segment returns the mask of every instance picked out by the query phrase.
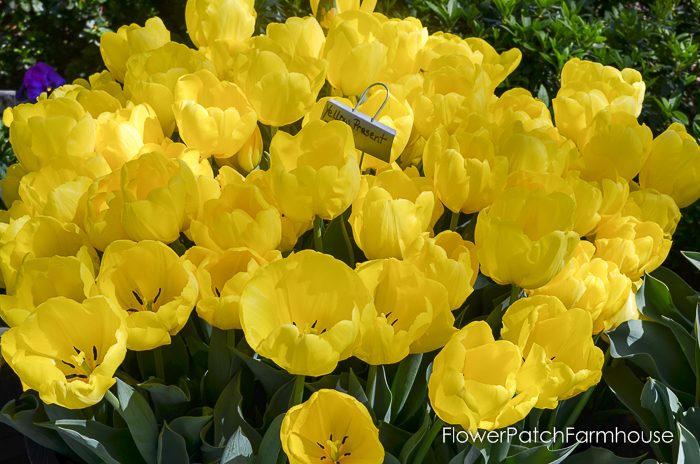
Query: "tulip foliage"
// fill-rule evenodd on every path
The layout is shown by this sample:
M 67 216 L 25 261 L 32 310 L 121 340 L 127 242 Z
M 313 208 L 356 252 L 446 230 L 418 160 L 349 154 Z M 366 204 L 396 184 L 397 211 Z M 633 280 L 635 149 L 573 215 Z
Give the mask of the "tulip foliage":
M 657 135 L 638 121 L 646 89 L 639 72 L 576 59 L 565 64 L 551 109 L 524 89 L 505 89 L 503 83 L 522 59 L 517 48 L 499 53 L 483 40 L 427 31 L 416 18 L 395 19 L 373 12 L 376 1 L 311 1 L 313 15 L 269 24 L 265 34 L 254 36 L 256 13 L 252 0 L 189 0 L 184 13 L 193 48 L 174 42 L 159 17 L 104 33 L 99 47 L 107 69 L 3 113 L 17 160 L 0 184 L 5 209 L 0 214 L 0 301 L 2 368 L 15 372 L 25 393 L 2 408 L 0 419 L 40 446 L 83 462 L 177 463 L 196 462 L 326 463 L 519 462 L 610 459 L 611 451 L 593 447 L 577 457 L 576 442 L 450 442 L 438 438 L 445 427 L 464 432 L 573 426 L 593 408 L 628 411 L 640 430 L 671 430 L 675 440 L 644 449 L 661 461 L 700 455 L 697 292 L 664 266 L 682 210 L 700 198 L 700 147 L 680 123 Z M 356 149 L 359 132 L 351 123 L 323 118 L 329 100 L 344 103 L 396 132 L 387 160 Z M 686 257 L 700 269 L 700 255 L 689 252 Z

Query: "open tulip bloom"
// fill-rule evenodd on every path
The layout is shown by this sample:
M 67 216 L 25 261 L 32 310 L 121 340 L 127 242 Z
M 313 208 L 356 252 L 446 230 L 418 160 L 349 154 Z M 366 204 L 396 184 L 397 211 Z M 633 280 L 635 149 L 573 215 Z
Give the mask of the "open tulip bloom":
M 477 439 L 449 444 L 445 429 L 461 433 L 580 425 L 579 415 L 596 407 L 633 412 L 641 430 L 670 430 L 676 441 L 643 448 L 662 461 L 694 462 L 696 439 L 697 291 L 661 265 L 669 254 L 683 210 L 700 198 L 700 148 L 688 129 L 676 122 L 658 135 L 641 122 L 646 86 L 639 72 L 573 58 L 563 66 L 560 89 L 549 106 L 523 88 L 501 89 L 522 58 L 519 49 L 497 51 L 484 40 L 428 30 L 417 18 L 395 19 L 374 11 L 374 0 L 312 0 L 307 15 L 269 23 L 261 34 L 254 0 L 187 0 L 184 15 L 192 47 L 177 42 L 158 17 L 103 33 L 99 49 L 106 69 L 68 84 L 41 63 L 27 76 L 27 102 L 6 110 L 2 116 L 16 160 L 0 183 L 5 210 L 0 213 L 0 368 L 13 370 L 26 394 L 0 410 L 0 419 L 41 445 L 79 462 L 277 462 L 331 464 L 461 462 L 482 456 L 514 463 L 526 455 L 561 462 L 575 450 L 574 442 L 523 443 L 520 438 L 496 445 Z M 394 134 L 383 152 L 368 149 L 378 128 Z M 610 456 L 592 446 L 585 459 L 608 462 Z M 326 105 L 346 105 L 348 111 L 331 115 Z M 700 268 L 700 256 L 689 253 L 690 262 Z

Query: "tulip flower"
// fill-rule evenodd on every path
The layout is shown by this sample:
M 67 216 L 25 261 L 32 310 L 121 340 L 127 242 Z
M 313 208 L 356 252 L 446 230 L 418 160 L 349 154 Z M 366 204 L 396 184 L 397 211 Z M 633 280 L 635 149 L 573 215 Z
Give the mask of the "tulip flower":
M 559 401 L 570 398 L 597 384 L 601 379 L 604 356 L 602 351 L 595 346 L 591 337 L 592 323 L 590 313 L 580 308 L 567 309 L 556 297 L 543 295 L 525 298 L 518 300 L 510 306 L 504 315 L 501 336 L 519 347 L 525 360 L 517 376 L 518 392 L 529 392 L 533 389 L 540 390 L 535 407 L 540 408 L 554 409 Z
M 21 266 L 17 275 L 14 291 L 10 294 L 0 295 L 0 317 L 10 326 L 18 326 L 38 305 L 51 298 L 61 296 L 79 302 L 85 300 L 91 293 L 95 278 L 92 260 L 84 261 L 86 256 L 51 256 L 39 258 L 28 259 Z
M 230 248 L 243 247 L 249 248 L 261 254 L 278 247 L 281 239 L 281 220 L 279 211 L 268 202 L 260 188 L 252 182 L 246 182 L 241 175 L 233 172 L 230 182 L 223 187 L 220 197 L 205 202 L 197 218 L 192 221 L 190 231 L 193 241 L 198 245 L 213 250 L 223 251 Z
M 442 203 L 450 210 L 457 213 L 461 211 L 469 213 L 478 211 L 489 205 L 505 185 L 508 168 L 508 158 L 496 155 L 488 129 L 482 128 L 473 132 L 465 130 L 459 131 L 451 136 L 445 129 L 438 130 L 428 140 L 423 154 L 424 164 L 432 166 L 427 170 L 433 178 L 435 192 Z
M 525 391 L 517 391 L 516 380 L 523 361 L 520 348 L 515 344 L 506 340 L 494 340 L 490 326 L 485 321 L 476 321 L 467 325 L 454 335 L 435 358 L 428 384 L 428 394 L 431 406 L 442 420 L 451 424 L 457 424 L 474 433 L 477 429 L 491 430 L 505 427 L 520 421 L 531 411 L 538 399 L 536 387 Z
M 387 47 L 387 61 L 385 69 L 381 73 L 381 82 L 395 82 L 404 76 L 417 73 L 420 69 L 416 58 L 428 39 L 428 31 L 417 18 L 409 17 L 404 19 L 392 18 L 382 23 L 384 45 Z
M 127 68 L 124 80 L 124 89 L 130 100 L 136 103 L 148 103 L 154 110 L 157 115 L 164 134 L 170 137 L 175 127 L 175 121 L 172 106 L 174 102 L 174 94 L 176 82 L 181 76 L 205 69 L 214 72 L 214 67 L 203 53 L 174 42 L 169 42 L 158 48 L 135 55 L 127 61 Z
M 197 266 L 196 274 L 199 285 L 200 296 L 196 307 L 198 315 L 213 326 L 223 330 L 236 329 L 241 329 L 239 313 L 239 304 L 242 291 L 245 286 L 259 268 L 270 262 L 281 259 L 280 251 L 274 250 L 261 255 L 247 248 L 232 248 L 222 252 L 218 252 L 199 247 L 192 247 L 186 253 L 186 258 Z
M 80 303 L 63 297 L 52 298 L 39 305 L 20 325 L 12 328 L 3 334 L 1 348 L 3 357 L 20 378 L 24 390 L 36 390 L 43 402 L 71 409 L 85 408 L 100 402 L 108 389 L 115 383 L 114 374 L 126 355 L 127 334 L 123 317 L 106 298 L 97 296 Z
M 361 94 L 370 84 L 377 82 L 387 62 L 387 47 L 383 43 L 383 37 L 384 33 L 382 24 L 386 18 L 380 15 L 358 10 L 350 10 L 337 15 L 328 32 L 326 44 L 324 51 L 324 57 L 328 62 L 327 78 L 333 87 L 339 90 L 343 95 L 354 96 Z M 362 72 L 357 71 L 362 68 Z
M 639 180 L 641 188 L 652 188 L 671 196 L 680 208 L 684 208 L 695 202 L 700 196 L 700 185 L 697 181 L 700 170 L 700 148 L 695 138 L 688 134 L 684 126 L 677 123 L 672 123 L 667 130 L 656 138 L 652 143 L 650 156 L 640 172 Z
M 128 59 L 132 56 L 158 48 L 170 41 L 170 34 L 159 17 L 154 17 L 147 20 L 144 26 L 133 24 L 121 26 L 116 33 L 109 31 L 101 35 L 100 42 L 100 52 L 107 68 L 117 81 L 124 82 Z
M 46 258 L 54 256 L 72 256 L 77 258 L 95 273 L 99 263 L 96 251 L 89 245 L 86 235 L 73 223 L 62 223 L 54 218 L 42 216 L 32 217 L 26 216 L 12 222 L 4 231 L 0 239 L 0 268 L 7 293 L 12 294 L 15 289 L 17 274 L 22 266 L 34 258 Z
M 360 186 L 360 172 L 355 155 L 354 144 L 350 127 L 341 121 L 315 121 L 308 124 L 295 136 L 280 131 L 272 138 L 270 149 L 270 164 L 272 187 L 282 214 L 298 221 L 310 221 L 316 216 L 329 220 L 335 218 L 347 209 L 356 197 Z
M 427 277 L 440 283 L 447 289 L 449 302 L 451 311 L 459 308 L 473 291 L 479 268 L 476 249 L 473 243 L 462 239 L 458 233 L 451 231 L 444 231 L 432 238 L 423 235 L 414 240 L 404 254 L 404 260 L 412 263 L 418 267 Z
M 431 230 L 441 212 L 440 206 L 434 201 L 434 194 L 413 169 L 406 172 L 395 170 L 387 170 L 375 176 L 366 175 L 362 177 L 360 192 L 353 205 L 349 220 L 356 243 L 369 259 L 374 259 L 391 257 L 402 258 L 407 247 L 423 233 Z
M 362 344 L 355 350 L 355 356 L 369 364 L 392 364 L 400 361 L 410 353 L 431 351 L 443 346 L 454 332 L 454 318 L 451 314 L 447 298 L 447 290 L 442 284 L 427 278 L 416 266 L 411 263 L 390 258 L 370 261 L 360 264 L 356 271 L 374 299 L 375 313 L 368 316 L 361 325 Z
M 633 216 L 614 216 L 601 222 L 596 232 L 594 244 L 596 248 L 595 256 L 617 264 L 621 272 L 634 281 L 640 279 L 645 272 L 650 273 L 661 265 L 667 257 L 671 247 L 671 240 L 659 225 L 655 222 L 641 220 Z
M 283 449 L 291 464 L 334 463 L 348 463 L 357 462 L 365 464 L 381 464 L 384 460 L 384 450 L 379 439 L 379 432 L 364 405 L 350 395 L 329 389 L 320 389 L 312 394 L 307 401 L 291 408 L 286 412 L 280 428 L 280 439 Z
M 593 334 L 613 329 L 623 321 L 619 315 L 625 311 L 632 292 L 632 283 L 628 277 L 621 273 L 617 265 L 613 263 L 600 258 L 593 258 L 596 249 L 593 244 L 585 240 L 580 242 L 572 258 L 556 276 L 546 284 L 536 289 L 528 290 L 528 295 L 547 295 L 556 297 L 563 303 L 566 308 L 580 308 L 589 312 L 593 321 Z
M 284 259 L 270 263 L 258 271 L 243 289 L 239 305 L 241 324 L 248 344 L 260 355 L 269 358 L 282 368 L 295 375 L 321 376 L 331 373 L 340 361 L 350 357 L 360 341 L 360 322 L 367 311 L 373 311 L 370 295 L 360 279 L 347 265 L 331 256 L 309 250 L 303 250 Z
M 51 160 L 58 158 L 75 157 L 85 159 L 92 157 L 94 152 L 96 135 L 94 118 L 76 101 L 69 98 L 44 99 L 34 104 L 21 104 L 5 112 L 3 122 L 10 127 L 10 142 L 18 160 L 24 168 L 30 171 L 36 171 Z
M 200 151 L 203 157 L 214 156 L 218 158 L 226 158 L 234 156 L 252 136 L 257 127 L 256 113 L 239 87 L 231 82 L 219 81 L 214 74 L 206 70 L 201 71 L 181 77 L 176 84 L 174 95 L 175 103 L 173 108 L 179 135 L 188 146 Z
M 511 283 L 524 288 L 536 288 L 546 283 L 560 271 L 572 255 L 579 240 L 578 234 L 573 231 L 575 208 L 575 202 L 570 196 L 560 192 L 547 193 L 540 190 L 528 190 L 521 187 L 513 187 L 503 191 L 493 204 L 479 213 L 475 231 L 475 242 L 482 272 L 501 284 Z
M 188 0 L 185 9 L 185 20 L 189 37 L 198 48 L 209 47 L 220 41 L 241 42 L 253 35 L 255 29 L 256 13 L 253 0 Z
M 139 351 L 152 349 L 170 343 L 170 336 L 178 333 L 185 325 L 198 297 L 198 286 L 194 271 L 194 267 L 161 242 L 148 240 L 137 242 L 118 240 L 109 245 L 105 250 L 96 283 L 96 292 L 108 298 L 113 304 L 124 312 L 128 334 L 128 348 Z
M 654 222 L 660 226 L 667 238 L 671 238 L 681 218 L 680 210 L 671 196 L 659 192 L 653 189 L 642 189 L 631 192 L 627 201 L 622 208 L 620 214 L 624 216 L 633 216 L 642 221 L 649 221 Z

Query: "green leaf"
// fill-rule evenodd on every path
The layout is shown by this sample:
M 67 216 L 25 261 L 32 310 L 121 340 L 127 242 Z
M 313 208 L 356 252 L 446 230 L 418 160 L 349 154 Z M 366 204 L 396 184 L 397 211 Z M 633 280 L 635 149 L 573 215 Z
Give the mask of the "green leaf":
M 0 422 L 14 429 L 18 432 L 42 446 L 50 449 L 64 455 L 71 455 L 72 451 L 64 442 L 55 430 L 47 429 L 36 424 L 47 420 L 43 405 L 34 393 L 24 393 L 16 400 L 9 401 L 0 411 Z
M 425 435 L 428 431 L 432 425 L 429 414 L 426 413 L 423 421 L 421 425 L 417 431 L 407 440 L 402 448 L 400 453 L 399 458 L 401 462 L 408 462 L 412 454 L 416 449 Z
M 282 446 L 280 440 L 280 427 L 285 414 L 279 414 L 271 423 L 261 441 L 258 450 L 256 464 L 276 464 L 285 462 L 285 454 L 282 450 Z
M 660 323 L 648 320 L 631 320 L 620 325 L 617 329 L 608 333 L 610 341 L 610 352 L 613 357 L 620 358 L 628 358 L 647 372 L 650 376 L 660 379 L 677 391 L 690 393 L 694 394 L 695 384 L 694 377 L 687 374 L 694 371 L 688 363 L 676 339 L 671 331 Z
M 379 435 L 380 441 L 387 452 L 394 454 L 395 456 L 400 455 L 401 450 L 406 442 L 411 437 L 411 433 L 406 431 L 387 422 L 379 422 Z
M 646 383 L 642 391 L 640 400 L 642 406 L 652 412 L 655 417 L 657 422 L 661 425 L 663 430 L 668 430 L 672 428 L 676 421 L 677 416 L 684 410 L 677 396 L 669 389 L 664 385 L 654 379 L 650 378 Z
M 390 417 L 392 401 L 392 393 L 387 381 L 385 367 L 381 365 L 377 367 L 375 400 L 373 409 L 377 418 L 386 422 L 390 422 Z
M 685 427 L 679 422 L 677 426 L 679 442 L 678 456 L 676 462 L 677 464 L 696 463 L 700 463 L 700 447 L 696 437 Z
M 345 212 L 335 218 L 327 224 L 323 234 L 323 251 L 342 261 L 352 267 L 354 267 L 354 257 L 352 257 L 348 246 L 348 241 L 352 247 L 351 232 L 348 232 L 349 226 L 345 220 Z M 345 237 L 349 240 L 346 241 Z M 354 247 L 353 252 L 354 255 Z
M 82 420 L 66 419 L 41 425 L 57 431 L 69 447 L 85 461 L 89 463 L 102 464 L 118 464 L 122 462 L 143 462 L 140 456 L 134 452 L 134 443 L 127 429 L 115 429 L 98 422 Z
M 643 295 L 643 305 L 639 307 L 640 311 L 646 316 L 663 323 L 663 317 L 669 318 L 677 322 L 682 325 L 689 327 L 691 326 L 690 319 L 687 318 L 676 309 L 668 287 L 665 283 L 649 274 L 646 274 L 640 291 Z
M 234 340 L 235 336 L 235 331 L 231 330 L 226 331 L 213 327 L 210 339 L 208 355 L 208 370 L 205 377 L 205 389 L 207 397 L 210 401 L 214 402 L 221 392 L 229 382 L 235 373 L 240 367 L 241 360 L 235 356 L 233 351 L 235 346 Z
M 249 458 L 253 453 L 252 445 L 239 426 L 231 437 L 227 443 L 221 459 L 221 464 L 233 464 L 237 458 Z
M 700 295 L 677 274 L 671 270 L 665 267 L 661 267 L 653 271 L 651 275 L 658 279 L 667 285 L 674 305 L 683 315 L 688 320 L 694 320 L 695 310 Z
M 283 385 L 293 379 L 291 375 L 282 370 L 276 369 L 259 359 L 255 359 L 238 350 L 233 351 L 246 365 L 252 372 L 258 382 L 259 380 L 269 398 Z
M 542 463 L 557 464 L 564 462 L 577 446 L 578 442 L 565 448 L 557 449 L 551 449 L 549 445 L 543 445 L 531 448 L 524 447 L 515 445 L 511 446 L 511 452 L 505 460 L 496 461 L 505 464 L 538 464 Z
M 144 398 L 130 386 L 117 377 L 116 381 L 118 405 L 113 405 L 120 416 L 124 419 L 138 449 L 145 461 L 150 464 L 156 462 L 158 439 L 158 427 L 154 414 L 145 398 Z
M 218 447 L 223 445 L 228 438 L 232 436 L 237 429 L 241 428 L 250 441 L 256 446 L 260 443 L 260 436 L 256 430 L 249 424 L 243 416 L 242 407 L 243 397 L 241 393 L 241 371 L 234 376 L 221 394 L 214 408 L 214 445 Z
M 639 463 L 643 457 L 631 458 L 625 458 L 617 456 L 610 450 L 603 448 L 592 447 L 582 452 L 575 454 L 566 460 L 566 464 L 635 464 Z
M 423 357 L 422 353 L 410 355 L 401 361 L 392 382 L 391 389 L 391 395 L 393 399 L 391 406 L 391 412 L 390 416 L 392 421 L 394 421 L 403 408 L 410 393 L 420 369 L 421 363 Z
M 201 416 L 182 416 L 175 419 L 169 424 L 170 429 L 177 433 L 184 438 L 190 455 L 200 448 L 201 442 L 200 433 L 205 426 L 210 423 L 212 419 L 212 415 L 203 415 Z
M 398 459 L 393 455 L 392 454 L 387 452 L 384 459 L 383 464 L 400 464 L 403 462 Z
M 139 387 L 147 391 L 153 403 L 155 411 L 155 415 L 162 420 L 170 421 L 182 415 L 189 409 L 191 397 L 186 385 L 183 383 L 183 388 L 173 385 L 164 385 L 153 379 L 139 385 Z
M 157 459 L 157 464 L 189 464 L 190 461 L 186 444 L 185 439 L 169 427 L 167 423 L 165 423 L 161 431 L 158 442 Z
M 700 252 L 692 251 L 681 251 L 681 252 L 684 256 L 696 269 L 700 270 Z

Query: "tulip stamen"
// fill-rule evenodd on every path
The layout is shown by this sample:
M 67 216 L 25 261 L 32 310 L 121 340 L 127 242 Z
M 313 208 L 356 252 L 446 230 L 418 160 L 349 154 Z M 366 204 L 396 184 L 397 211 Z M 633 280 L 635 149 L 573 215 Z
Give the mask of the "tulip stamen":
M 139 305 L 143 306 L 144 303 L 142 299 L 138 293 L 136 291 L 132 290 L 132 294 L 135 298 Z
M 97 349 L 95 345 L 93 345 L 92 348 L 93 360 L 96 361 L 97 361 Z
M 325 450 L 325 448 L 321 443 L 317 442 L 316 443 L 320 448 Z
M 159 297 L 160 297 L 162 290 L 162 288 L 159 288 L 158 291 L 153 300 L 153 304 L 156 304 Z
M 138 312 L 138 310 L 134 308 L 128 308 L 126 311 L 130 313 L 134 312 Z
M 344 436 L 341 442 L 341 445 L 344 445 L 349 436 L 345 435 L 347 436 Z
M 68 380 L 77 379 L 85 380 L 89 377 L 87 375 L 81 374 L 68 374 L 64 377 Z
M 389 325 L 393 326 L 398 322 L 398 318 L 397 318 Z
M 61 360 L 62 363 L 68 366 L 73 369 L 77 368 L 72 364 L 63 360 Z
M 314 329 L 318 321 L 316 319 L 311 326 L 312 329 Z
M 221 297 L 221 294 L 219 289 L 215 287 L 214 290 L 217 297 Z

